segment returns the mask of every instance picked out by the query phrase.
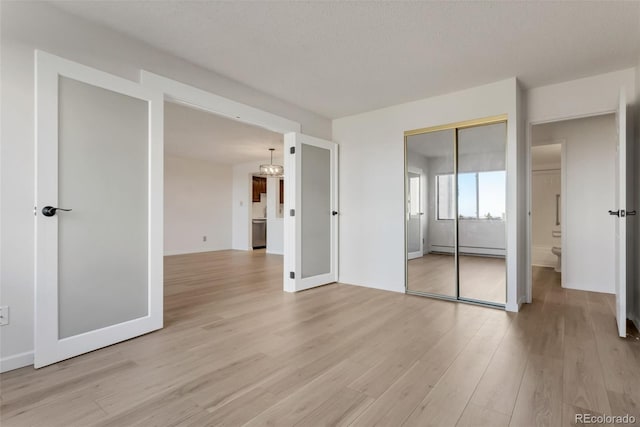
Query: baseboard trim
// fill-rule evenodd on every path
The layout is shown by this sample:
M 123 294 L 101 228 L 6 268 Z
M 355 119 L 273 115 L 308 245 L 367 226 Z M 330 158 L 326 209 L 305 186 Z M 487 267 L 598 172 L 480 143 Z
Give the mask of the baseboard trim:
M 186 250 L 166 251 L 164 252 L 164 256 L 168 256 L 183 255 L 200 253 L 211 252 L 221 251 L 228 250 L 234 250 L 231 248 L 212 248 L 210 249 Z
M 542 246 L 531 246 L 531 263 L 533 266 L 548 267 L 555 267 L 557 263 L 557 256 L 551 252 L 552 247 Z
M 588 287 L 589 286 L 581 286 L 570 283 L 565 282 L 563 286 L 562 287 L 566 289 L 568 289 L 584 291 L 600 293 L 611 294 L 615 294 L 615 290 L 611 291 Z
M 34 361 L 34 353 L 31 351 L 17 354 L 0 359 L 0 373 L 6 372 L 27 366 L 33 365 Z

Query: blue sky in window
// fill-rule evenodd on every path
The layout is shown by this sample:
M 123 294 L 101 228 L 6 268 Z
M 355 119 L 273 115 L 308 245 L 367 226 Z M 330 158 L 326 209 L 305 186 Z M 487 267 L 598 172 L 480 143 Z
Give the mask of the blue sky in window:
M 505 197 L 506 189 L 506 175 L 505 171 L 494 171 L 490 172 L 483 172 L 479 173 L 479 180 L 478 184 L 480 196 L 479 199 L 479 217 L 485 217 L 489 214 L 492 218 L 503 218 L 505 213 L 506 201 Z
M 476 217 L 476 173 L 462 173 L 458 175 L 458 214 L 463 217 Z

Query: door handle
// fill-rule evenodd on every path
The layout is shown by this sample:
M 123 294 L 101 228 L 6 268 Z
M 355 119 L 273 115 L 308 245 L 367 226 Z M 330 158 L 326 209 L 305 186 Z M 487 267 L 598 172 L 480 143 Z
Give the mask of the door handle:
M 610 210 L 608 211 L 609 215 L 621 216 L 620 215 L 620 211 L 618 210 L 614 211 Z
M 334 210 L 333 212 L 332 210 L 332 215 L 334 216 L 338 215 L 338 212 Z
M 72 211 L 72 209 L 68 209 L 60 208 L 49 206 L 45 206 L 42 210 L 42 214 L 47 217 L 51 217 L 55 215 L 58 210 L 63 211 Z

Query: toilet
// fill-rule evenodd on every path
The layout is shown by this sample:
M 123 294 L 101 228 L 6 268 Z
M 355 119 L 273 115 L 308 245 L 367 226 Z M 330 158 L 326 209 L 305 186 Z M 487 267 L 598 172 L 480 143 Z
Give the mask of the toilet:
M 556 272 L 561 272 L 561 247 L 552 247 L 551 252 L 555 255 L 557 256 L 557 261 L 555 269 Z

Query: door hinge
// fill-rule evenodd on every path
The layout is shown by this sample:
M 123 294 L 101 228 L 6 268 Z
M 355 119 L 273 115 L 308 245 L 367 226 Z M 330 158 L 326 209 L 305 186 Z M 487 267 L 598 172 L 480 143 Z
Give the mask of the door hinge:
M 290 272 L 289 275 L 290 279 L 295 279 L 295 274 L 294 272 Z
M 295 216 L 295 209 L 290 209 L 290 216 L 293 217 Z
M 295 147 L 290 147 L 290 154 L 295 154 Z

